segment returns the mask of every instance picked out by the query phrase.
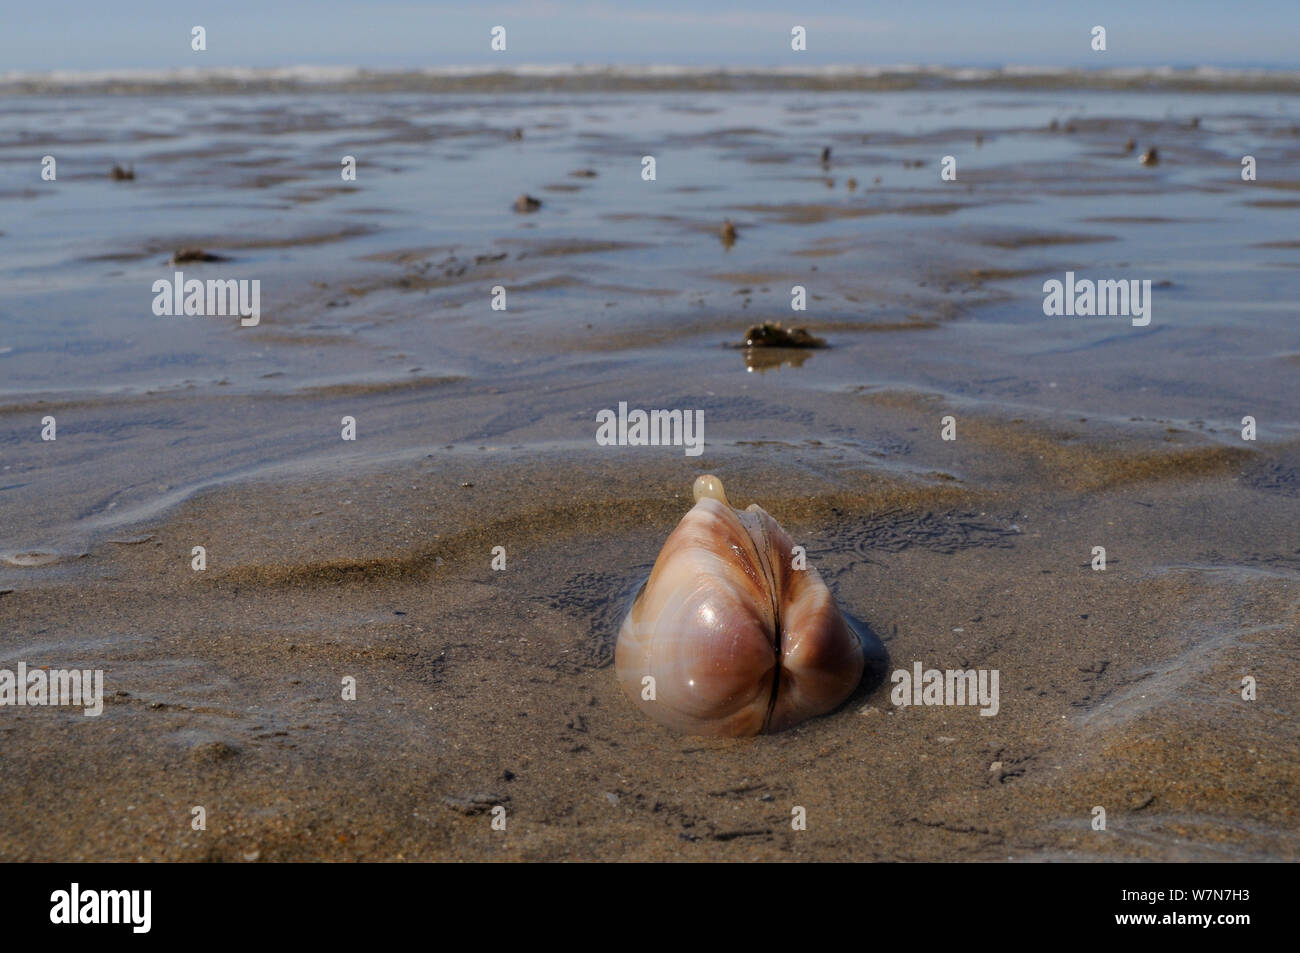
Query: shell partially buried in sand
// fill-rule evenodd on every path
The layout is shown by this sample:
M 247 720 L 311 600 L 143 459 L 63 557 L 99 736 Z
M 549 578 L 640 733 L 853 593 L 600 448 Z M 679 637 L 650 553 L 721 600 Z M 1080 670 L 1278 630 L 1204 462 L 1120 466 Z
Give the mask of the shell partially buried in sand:
M 863 642 L 841 613 L 816 569 L 795 559 L 793 542 L 775 520 L 756 504 L 741 512 L 730 507 L 718 478 L 706 475 L 695 482 L 695 503 L 664 544 L 649 577 L 623 622 L 615 652 L 615 672 L 632 702 L 658 722 L 687 734 L 736 736 L 778 731 L 835 709 L 851 695 L 862 678 L 865 663 Z

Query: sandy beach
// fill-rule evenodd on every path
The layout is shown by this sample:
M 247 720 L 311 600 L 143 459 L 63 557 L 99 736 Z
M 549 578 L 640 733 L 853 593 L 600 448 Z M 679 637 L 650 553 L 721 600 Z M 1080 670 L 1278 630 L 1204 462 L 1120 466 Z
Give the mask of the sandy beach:
M 1300 534 L 1300 227 L 1300 88 L 1240 80 L 1134 83 L 846 79 L 747 85 L 692 76 L 677 82 L 465 78 L 435 90 L 372 77 L 331 88 L 5 88 L 0 97 L 0 665 L 103 670 L 104 710 L 0 707 L 0 861 L 452 860 L 1289 861 L 1300 859 Z M 611 667 L 619 620 L 704 473 L 720 474 L 735 505 L 761 504 L 805 549 L 842 606 L 882 641 L 889 657 L 838 711 L 777 734 L 738 740 L 681 736 L 644 717 L 623 695 Z M 261 320 L 152 313 L 154 281 L 185 277 L 260 280 Z M 703 449 L 599 445 L 597 413 L 620 405 L 702 411 Z M 999 708 L 894 705 L 890 675 L 914 667 L 998 671 Z M 1149 281 L 1150 317 L 1045 315 L 1043 284 L 1067 277 Z M 806 327 L 826 348 L 743 349 L 745 330 L 765 320 Z M 58 155 L 58 180 L 39 181 L 32 156 Z M 195 248 L 226 260 L 170 265 L 176 250 Z M 542 200 L 526 215 L 511 206 L 522 193 Z M 114 163 L 130 164 L 134 181 L 110 180 Z M 356 157 L 356 180 L 340 178 L 342 156 Z

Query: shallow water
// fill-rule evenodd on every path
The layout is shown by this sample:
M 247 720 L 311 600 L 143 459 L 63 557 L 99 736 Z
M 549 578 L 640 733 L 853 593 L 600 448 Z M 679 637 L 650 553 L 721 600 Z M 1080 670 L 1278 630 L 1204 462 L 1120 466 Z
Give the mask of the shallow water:
M 58 402 L 65 434 L 97 432 L 123 483 L 143 457 L 167 473 L 168 493 L 237 470 L 302 459 L 330 434 L 304 434 L 304 409 L 323 386 L 357 387 L 347 404 L 365 412 L 366 452 L 504 436 L 518 444 L 560 440 L 591 449 L 593 407 L 658 397 L 622 383 L 638 376 L 735 394 L 891 386 L 1073 414 L 1163 419 L 1223 431 L 1250 412 L 1273 439 L 1293 436 L 1300 251 L 1291 200 L 1300 189 L 1295 96 L 943 90 L 864 94 L 791 92 L 583 94 L 5 97 L 1 160 L 5 174 L 0 356 L 10 475 L 8 545 L 38 545 L 90 516 L 23 474 L 52 455 L 30 440 L 39 401 Z M 1140 329 L 1119 318 L 1045 318 L 1041 283 L 1070 269 L 1081 277 L 1151 279 L 1153 323 Z M 262 323 L 245 329 L 224 318 L 154 317 L 151 284 L 181 269 L 187 276 L 260 279 Z M 753 386 L 741 354 L 720 350 L 756 319 L 808 322 L 833 343 Z M 426 409 L 489 387 L 530 396 L 528 420 L 427 413 Z M 368 410 L 386 386 L 430 380 L 419 425 L 399 410 Z M 769 437 L 763 414 L 708 415 L 711 441 Z M 231 262 L 168 267 L 170 251 L 191 245 L 228 255 Z M 1127 137 L 1160 148 L 1161 164 L 1148 170 L 1119 148 Z M 190 449 L 199 438 L 239 444 L 218 462 Z M 57 182 L 42 182 L 32 156 L 49 152 L 59 161 Z M 519 216 L 510 205 L 521 191 L 543 198 L 541 212 Z M 716 237 L 722 218 L 736 219 L 741 239 L 728 250 Z M 790 312 L 790 287 L 800 282 L 813 298 L 804 314 Z M 1259 161 L 1259 182 L 1240 181 L 1239 156 L 1248 151 Z M 152 393 L 180 402 L 149 426 Z M 337 169 L 344 154 L 358 157 L 358 181 L 342 182 Z M 105 173 L 113 163 L 135 166 L 135 182 L 111 182 Z M 490 288 L 507 287 L 509 311 L 490 310 Z M 940 181 L 941 156 L 957 157 L 957 181 Z M 105 414 L 142 420 L 106 436 Z M 640 179 L 642 154 L 657 156 L 657 181 Z M 823 144 L 834 149 L 828 169 L 817 161 Z

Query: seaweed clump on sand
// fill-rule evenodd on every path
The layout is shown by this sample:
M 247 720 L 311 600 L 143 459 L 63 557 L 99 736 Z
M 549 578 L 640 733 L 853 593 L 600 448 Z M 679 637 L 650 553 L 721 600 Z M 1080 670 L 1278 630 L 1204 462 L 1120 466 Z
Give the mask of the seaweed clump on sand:
M 827 348 L 827 343 L 824 339 L 814 336 L 806 328 L 800 327 L 784 328 L 780 322 L 767 321 L 751 326 L 745 333 L 744 348 Z
M 729 249 L 733 246 L 737 238 L 737 231 L 733 222 L 729 218 L 724 221 L 719 233 L 721 240 L 725 247 Z

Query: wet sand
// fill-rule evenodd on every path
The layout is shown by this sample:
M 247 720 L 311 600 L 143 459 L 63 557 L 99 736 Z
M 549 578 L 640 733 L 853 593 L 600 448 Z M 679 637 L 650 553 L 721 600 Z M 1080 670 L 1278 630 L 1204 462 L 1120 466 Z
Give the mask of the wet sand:
M 270 137 L 247 167 L 203 168 L 212 145 L 141 138 L 135 183 L 71 177 L 61 193 L 3 197 L 33 239 L 6 225 L 7 291 L 0 302 L 0 603 L 4 665 L 103 668 L 105 711 L 0 708 L 0 860 L 1294 860 L 1300 857 L 1300 668 L 1300 431 L 1297 427 L 1296 237 L 1286 184 L 1295 182 L 1294 96 L 1185 97 L 971 92 L 957 115 L 948 96 L 878 93 L 871 100 L 691 93 L 651 102 L 607 96 L 434 107 L 411 95 L 350 103 L 361 115 L 333 117 L 316 98 L 203 100 L 207 138 L 227 145 L 259 127 Z M 740 741 L 681 737 L 647 720 L 622 696 L 610 664 L 621 613 L 706 471 L 722 475 L 734 504 L 761 503 L 806 549 L 842 604 L 884 642 L 893 669 L 998 669 L 1001 709 L 894 706 L 878 672 L 838 712 L 778 734 Z M 153 318 L 148 290 L 174 249 L 193 246 L 232 257 L 187 273 L 264 279 L 262 324 Z M 1153 323 L 1043 316 L 1041 282 L 1070 270 L 1093 277 L 1144 277 L 1156 284 Z M 596 446 L 594 414 L 616 405 L 704 410 L 705 450 Z M 807 326 L 831 347 L 757 360 L 734 345 L 763 319 Z M 1241 184 L 1233 152 L 1248 129 L 1271 165 L 1268 182 Z M 646 148 L 679 162 L 651 194 L 637 175 Z M 1148 171 L 1117 148 L 1130 135 L 1159 143 L 1162 164 Z M 363 158 L 355 190 L 329 181 L 345 148 Z M 939 156 L 960 152 L 958 182 L 939 183 Z M 536 214 L 511 213 L 519 193 L 544 194 Z M 21 129 L 0 151 L 4 163 L 31 146 Z M 809 311 L 789 311 L 794 283 L 808 286 Z M 495 284 L 509 288 L 509 311 L 487 308 Z M 117 203 L 154 209 L 154 218 L 124 220 Z M 87 130 L 87 164 L 112 150 Z M 58 441 L 38 439 L 44 415 L 58 417 Z M 343 416 L 357 418 L 357 442 L 338 439 Z M 734 248 L 717 239 L 724 217 L 737 223 Z M 1240 439 L 1244 414 L 1259 420 L 1258 440 Z M 194 545 L 207 548 L 207 570 L 189 568 Z M 206 807 L 208 830 L 191 830 L 193 806 Z M 507 830 L 491 829 L 492 806 L 507 808 Z M 1240 698 L 1245 675 L 1258 679 L 1258 700 Z M 791 830 L 793 807 L 807 809 L 807 831 Z M 823 125 L 786 128 L 792 114 Z
M 1 598 L 12 626 L 32 634 L 26 656 L 105 669 L 112 693 L 99 720 L 55 711 L 7 712 L 4 814 L 5 859 L 782 859 L 1295 859 L 1297 550 L 1279 545 L 1296 508 L 1298 455 L 1263 455 L 1155 435 L 1118 450 L 1106 428 L 1081 426 L 1071 436 L 972 419 L 962 466 L 905 479 L 880 475 L 855 448 L 791 445 L 710 450 L 699 466 L 730 474 L 733 499 L 761 502 L 803 542 L 841 601 L 885 642 L 893 666 L 994 667 L 1002 673 L 1000 713 L 984 719 L 975 708 L 892 708 L 888 684 L 868 684 L 839 712 L 781 734 L 740 741 L 679 737 L 643 718 L 623 697 L 609 669 L 619 611 L 687 502 L 688 464 L 574 465 L 561 452 L 521 461 L 501 448 L 452 447 L 388 466 L 209 490 L 133 537 L 123 536 Z M 862 420 L 912 433 L 931 418 L 910 395 L 857 402 Z M 928 433 L 900 452 L 920 466 L 951 454 Z M 208 547 L 209 570 L 191 572 L 186 555 L 195 540 Z M 1242 674 L 1261 680 L 1259 702 L 1239 699 Z M 490 831 L 487 809 L 507 806 L 507 833 Z M 209 831 L 189 831 L 189 808 L 207 807 Z M 1091 545 L 1108 544 L 1108 570 L 1090 569 Z M 1093 806 L 1107 807 L 1109 831 L 1089 829 Z M 790 830 L 792 806 L 808 809 L 808 831 Z M 340 700 L 342 676 L 357 678 L 357 701 Z M 488 568 L 495 545 L 507 547 L 507 571 Z

